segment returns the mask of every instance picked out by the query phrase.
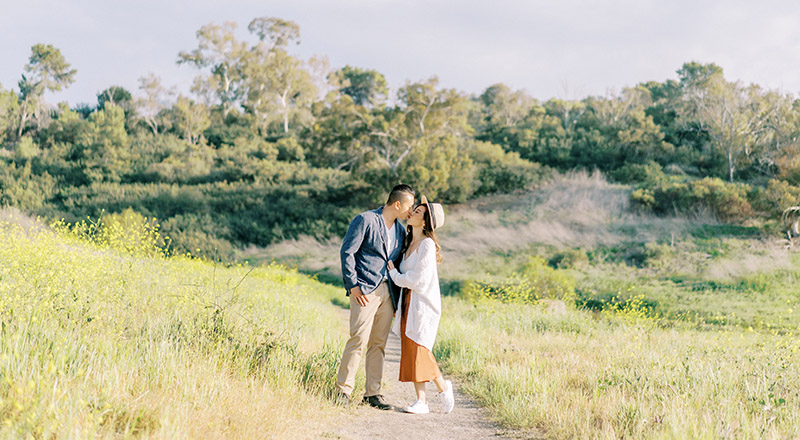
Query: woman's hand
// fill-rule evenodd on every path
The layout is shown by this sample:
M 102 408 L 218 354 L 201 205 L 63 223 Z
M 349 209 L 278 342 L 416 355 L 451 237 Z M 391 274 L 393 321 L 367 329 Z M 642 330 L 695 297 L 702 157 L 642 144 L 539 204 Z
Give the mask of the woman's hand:
M 390 271 L 395 270 L 395 267 L 393 261 L 389 260 L 387 264 L 387 269 Z

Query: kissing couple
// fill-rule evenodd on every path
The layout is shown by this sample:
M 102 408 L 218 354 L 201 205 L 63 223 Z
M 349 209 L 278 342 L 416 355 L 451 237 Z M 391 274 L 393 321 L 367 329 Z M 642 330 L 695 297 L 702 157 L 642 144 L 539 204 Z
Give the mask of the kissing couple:
M 441 315 L 441 298 L 437 264 L 441 262 L 440 247 L 434 231 L 444 224 L 444 211 L 441 204 L 431 203 L 423 195 L 419 204 L 415 206 L 415 191 L 408 185 L 400 184 L 392 189 L 384 206 L 358 215 L 351 222 L 344 238 L 340 253 L 344 285 L 350 300 L 350 336 L 345 346 L 337 377 L 338 403 L 348 405 L 354 389 L 356 373 L 365 347 L 366 390 L 362 402 L 382 410 L 392 409 L 381 394 L 385 349 L 390 329 L 401 336 L 400 382 L 412 382 L 416 392 L 416 401 L 402 409 L 407 413 L 422 414 L 430 412 L 425 390 L 427 383 L 433 381 L 438 390 L 443 412 L 448 414 L 454 407 L 453 383 L 444 379 L 432 352 Z

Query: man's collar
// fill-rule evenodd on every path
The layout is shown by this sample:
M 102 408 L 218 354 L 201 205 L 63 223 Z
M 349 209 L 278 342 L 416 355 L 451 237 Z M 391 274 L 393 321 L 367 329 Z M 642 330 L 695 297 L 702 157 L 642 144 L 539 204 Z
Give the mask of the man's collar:
M 384 210 L 386 206 L 385 205 L 380 208 L 377 211 L 381 218 L 384 223 L 385 225 L 386 223 L 386 217 L 383 216 L 383 210 Z M 392 224 L 393 226 L 397 219 L 394 219 L 394 221 Z M 388 226 L 386 227 L 390 227 L 392 226 Z

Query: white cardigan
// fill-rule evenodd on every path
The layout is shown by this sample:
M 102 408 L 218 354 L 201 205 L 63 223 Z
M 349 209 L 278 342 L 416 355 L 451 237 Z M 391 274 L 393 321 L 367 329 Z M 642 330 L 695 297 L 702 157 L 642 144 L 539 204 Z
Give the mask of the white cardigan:
M 394 268 L 389 274 L 395 284 L 411 290 L 406 325 L 406 337 L 431 351 L 437 334 L 441 313 L 441 297 L 438 274 L 435 242 L 430 238 L 425 238 L 416 250 L 410 254 L 408 258 L 404 257 L 400 265 L 400 271 Z M 396 334 L 400 334 L 401 321 L 400 308 L 398 307 L 392 331 Z

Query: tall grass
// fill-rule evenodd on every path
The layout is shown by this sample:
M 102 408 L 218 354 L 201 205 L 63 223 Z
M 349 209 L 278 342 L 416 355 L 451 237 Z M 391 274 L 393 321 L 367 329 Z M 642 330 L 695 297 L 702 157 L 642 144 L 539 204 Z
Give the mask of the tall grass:
M 16 224 L 2 223 L 0 227 L 0 408 L 0 437 L 48 438 L 272 438 L 276 437 L 311 438 L 332 414 L 330 405 L 320 404 L 333 392 L 335 371 L 345 334 L 329 298 L 341 293 L 281 267 L 222 266 L 185 257 L 167 258 L 162 252 L 143 254 L 117 252 L 108 240 L 121 237 L 107 233 L 102 240 L 87 240 L 85 229 L 57 232 L 43 228 L 26 230 Z M 130 249 L 130 236 L 121 235 Z
M 713 331 L 697 330 L 688 325 L 664 328 L 637 311 L 596 315 L 574 310 L 561 314 L 548 313 L 540 306 L 485 303 L 474 306 L 454 298 L 447 298 L 435 354 L 447 371 L 465 377 L 465 388 L 489 407 L 494 417 L 504 425 L 528 431 L 531 435 L 557 439 L 580 438 L 614 439 L 619 438 L 797 438 L 800 434 L 800 346 L 796 335 L 751 331 L 735 327 L 719 327 Z

